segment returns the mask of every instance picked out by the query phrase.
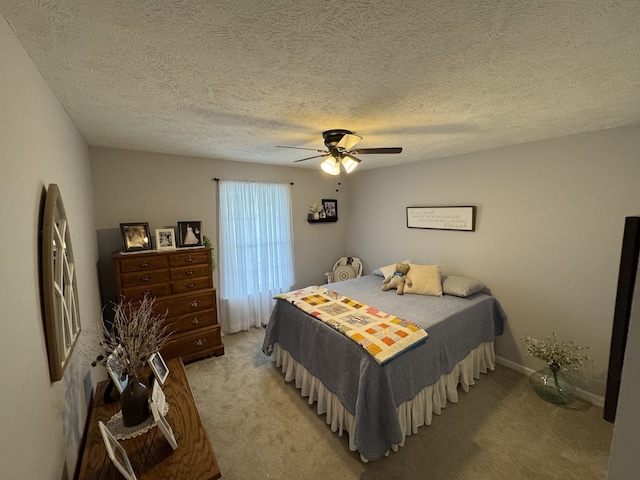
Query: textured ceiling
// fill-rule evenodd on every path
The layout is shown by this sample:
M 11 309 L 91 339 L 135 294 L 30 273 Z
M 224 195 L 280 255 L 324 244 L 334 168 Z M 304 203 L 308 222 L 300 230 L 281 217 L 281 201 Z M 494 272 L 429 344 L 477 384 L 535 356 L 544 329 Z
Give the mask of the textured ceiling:
M 362 155 L 361 169 L 421 160 L 612 127 L 640 123 L 640 1 L 570 0 L 353 0 L 30 0 L 0 0 L 0 10 L 89 144 L 94 145 L 233 160 L 288 165 L 314 153 L 276 148 L 276 144 L 323 149 L 321 131 L 336 128 L 350 129 L 364 137 L 358 148 L 403 146 L 400 155 Z M 294 165 L 317 168 L 321 158 Z

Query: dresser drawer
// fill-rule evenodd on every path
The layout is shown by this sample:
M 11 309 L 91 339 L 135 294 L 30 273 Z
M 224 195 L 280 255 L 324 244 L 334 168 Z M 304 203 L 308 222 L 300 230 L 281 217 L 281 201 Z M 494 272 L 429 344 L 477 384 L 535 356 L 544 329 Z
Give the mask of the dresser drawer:
M 169 325 L 169 331 L 173 331 L 177 334 L 204 327 L 217 326 L 217 316 L 214 309 L 209 310 L 201 311 L 189 314 L 183 315 L 177 318 L 166 320 Z
M 213 287 L 211 277 L 201 277 L 199 278 L 186 279 L 184 280 L 171 282 L 171 289 L 174 294 L 183 293 L 205 289 L 209 289 Z
M 222 343 L 220 330 L 219 326 L 209 328 L 201 329 L 188 334 L 172 336 L 168 345 L 161 352 L 163 357 L 169 359 L 178 357 L 182 357 L 183 361 L 187 362 L 194 359 L 209 355 L 222 355 L 224 352 L 224 347 Z
M 209 249 L 204 250 L 190 250 L 183 253 L 176 253 L 171 255 L 170 259 L 170 263 L 171 267 L 175 267 L 188 265 L 203 264 L 208 264 L 210 259 L 211 254 Z
M 129 258 L 124 258 L 120 259 L 120 272 L 124 273 L 166 268 L 169 266 L 169 258 L 165 255 L 138 254 Z
M 209 291 L 201 292 L 190 294 L 172 296 L 169 298 L 158 298 L 157 303 L 156 312 L 162 313 L 169 309 L 168 317 L 174 317 L 188 313 L 191 313 L 213 308 L 215 307 L 215 291 L 211 290 Z
M 122 293 L 126 298 L 128 300 L 141 300 L 146 294 L 150 297 L 160 297 L 172 294 L 171 293 L 171 285 L 168 283 L 161 283 L 159 284 L 154 284 L 145 286 L 124 288 L 122 289 Z
M 177 268 L 170 268 L 171 280 L 180 280 L 192 278 L 199 277 L 209 276 L 210 268 L 208 264 L 200 264 L 196 265 L 192 265 L 184 266 Z
M 170 279 L 169 271 L 165 269 L 166 270 L 152 270 L 121 274 L 121 284 L 123 288 L 148 285 L 153 284 L 166 282 L 168 283 Z

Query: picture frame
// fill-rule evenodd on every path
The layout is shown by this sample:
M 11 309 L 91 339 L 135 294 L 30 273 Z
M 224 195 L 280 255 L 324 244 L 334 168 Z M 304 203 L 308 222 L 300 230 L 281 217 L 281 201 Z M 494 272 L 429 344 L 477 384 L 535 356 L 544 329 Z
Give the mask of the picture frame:
M 178 224 L 178 246 L 181 248 L 202 246 L 202 221 L 180 221 Z
M 136 476 L 126 451 L 102 421 L 98 422 L 101 435 L 105 444 L 109 458 L 114 465 L 126 480 L 137 480 Z
M 430 206 L 428 207 L 406 207 L 407 226 L 409 228 L 445 230 L 475 231 L 476 215 L 476 206 Z
M 151 250 L 152 248 L 152 243 L 150 234 L 149 225 L 147 222 L 136 222 L 132 223 L 120 223 L 123 252 L 129 252 Z
M 121 395 L 128 383 L 128 377 L 122 380 L 119 374 L 114 370 L 113 366 L 115 362 L 115 356 L 118 350 L 119 349 L 123 348 L 119 345 L 117 348 L 115 353 L 111 353 L 107 358 L 105 365 L 110 377 L 117 389 Z
M 172 228 L 165 228 L 163 229 L 155 229 L 155 241 L 157 250 L 172 250 L 176 249 L 176 241 L 175 230 Z
M 156 424 L 174 451 L 178 445 L 172 428 L 163 414 L 165 401 L 165 397 L 159 384 L 156 381 L 153 388 L 152 397 L 149 402 L 149 406 Z
M 169 374 L 169 369 L 159 351 L 150 356 L 148 362 L 156 380 L 157 380 L 160 385 L 163 385 Z
M 159 412 L 164 415 L 166 406 L 166 397 L 159 383 L 160 382 L 154 382 L 151 395 L 150 402 L 154 402 Z
M 338 218 L 338 203 L 336 199 L 322 199 L 322 203 L 326 219 L 337 220 Z

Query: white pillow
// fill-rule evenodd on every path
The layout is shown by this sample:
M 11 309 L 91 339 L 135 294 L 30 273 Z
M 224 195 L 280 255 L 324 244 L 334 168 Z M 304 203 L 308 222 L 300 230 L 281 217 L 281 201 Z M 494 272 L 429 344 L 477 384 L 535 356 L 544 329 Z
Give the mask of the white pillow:
M 422 265 L 410 264 L 410 268 L 407 276 L 413 284 L 409 287 L 405 280 L 405 284 L 404 293 L 437 296 L 442 296 L 443 292 L 441 278 L 440 266 L 436 265 Z
M 383 267 L 381 267 L 376 271 L 373 273 L 376 274 L 379 270 L 381 277 L 386 278 L 393 273 L 394 273 L 396 264 L 394 263 Z M 411 259 L 407 259 L 401 262 L 396 262 L 399 263 L 411 263 Z
M 466 297 L 484 289 L 485 287 L 481 282 L 463 277 L 442 274 L 442 289 L 445 294 L 462 297 Z

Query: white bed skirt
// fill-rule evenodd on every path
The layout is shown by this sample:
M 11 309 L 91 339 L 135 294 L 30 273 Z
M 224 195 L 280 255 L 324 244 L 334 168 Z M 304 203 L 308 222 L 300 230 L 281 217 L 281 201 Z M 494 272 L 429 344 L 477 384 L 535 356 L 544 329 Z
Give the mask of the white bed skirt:
M 440 414 L 448 401 L 456 403 L 458 399 L 457 385 L 461 384 L 465 393 L 481 374 L 495 369 L 494 342 L 485 342 L 470 352 L 464 359 L 457 363 L 451 373 L 442 375 L 436 383 L 421 390 L 413 399 L 403 403 L 397 408 L 398 416 L 403 438 L 400 443 L 391 447 L 395 451 L 404 444 L 406 437 L 417 432 L 419 427 L 431 424 L 433 413 Z M 308 398 L 309 405 L 317 401 L 317 414 L 326 414 L 326 421 L 332 430 L 342 436 L 344 432 L 348 433 L 350 450 L 357 451 L 354 440 L 355 417 L 344 408 L 337 396 L 327 390 L 320 380 L 312 375 L 285 350 L 274 344 L 273 360 L 285 375 L 285 381 L 295 381 L 295 387 L 301 390 L 301 395 Z M 361 455 L 363 462 L 368 460 Z

